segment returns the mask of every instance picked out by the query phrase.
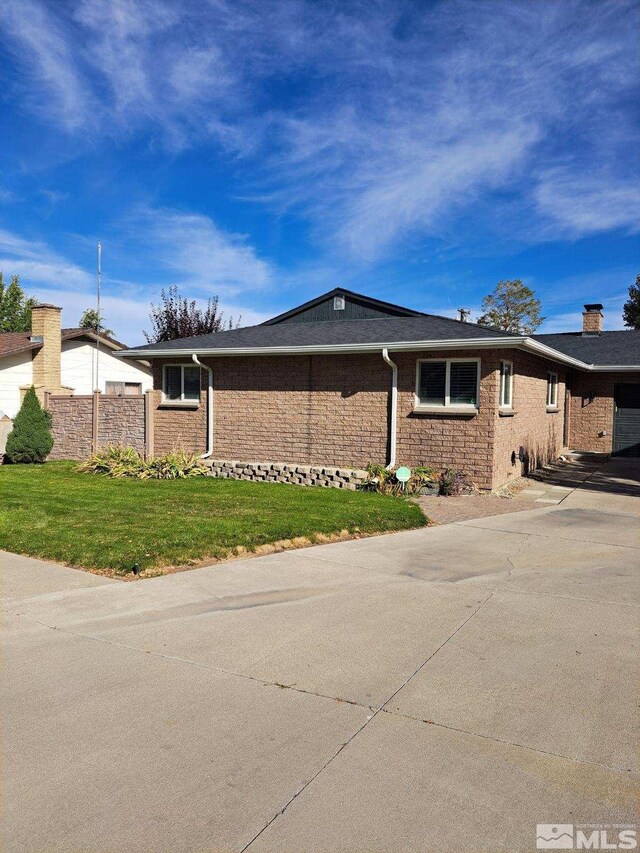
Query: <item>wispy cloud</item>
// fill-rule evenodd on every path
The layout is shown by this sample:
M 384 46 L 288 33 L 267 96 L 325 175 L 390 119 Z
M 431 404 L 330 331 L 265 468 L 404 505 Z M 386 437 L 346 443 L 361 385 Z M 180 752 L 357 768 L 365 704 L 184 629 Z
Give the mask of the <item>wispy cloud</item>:
M 607 176 L 571 174 L 560 168 L 543 173 L 533 195 L 541 212 L 552 220 L 552 228 L 572 237 L 579 237 L 619 229 L 636 234 L 640 229 L 640 183 Z
M 258 323 L 275 313 L 256 310 L 252 296 L 268 287 L 272 281 L 273 269 L 259 258 L 243 236 L 224 232 L 207 217 L 168 210 L 159 211 L 148 209 L 128 218 L 124 242 L 115 233 L 104 242 L 102 309 L 108 323 L 125 343 L 141 342 L 143 329 L 149 325 L 149 307 L 151 302 L 159 303 L 161 286 L 177 283 L 184 294 L 203 306 L 209 297 L 219 295 L 221 311 L 246 325 Z M 77 323 L 83 311 L 96 303 L 96 274 L 94 269 L 83 268 L 41 241 L 27 239 L 6 230 L 0 230 L 0 268 L 6 276 L 18 274 L 28 295 L 43 301 L 53 302 L 63 308 L 65 325 Z M 140 257 L 145 265 L 151 256 L 155 261 L 151 274 L 136 264 L 135 259 Z M 137 276 L 137 280 L 116 277 L 120 270 Z
M 31 87 L 19 84 L 20 93 L 32 109 L 51 117 L 69 132 L 78 131 L 90 121 L 92 110 L 92 94 L 76 66 L 71 39 L 63 23 L 38 0 L 5 0 L 0 11 L 0 23 L 9 35 L 9 42 L 21 59 L 20 63 L 38 85 Z
M 160 263 L 175 282 L 184 285 L 191 293 L 205 295 L 217 294 L 225 298 L 233 298 L 251 291 L 263 290 L 272 282 L 274 273 L 270 264 L 259 257 L 245 235 L 230 233 L 221 229 L 207 216 L 167 209 L 146 209 L 138 211 L 125 220 L 126 240 L 128 244 L 138 246 L 141 253 Z
M 0 230 L 0 267 L 6 275 L 17 274 L 30 283 L 59 286 L 63 284 L 69 288 L 86 288 L 93 280 L 86 270 L 50 249 L 47 245 L 39 241 L 30 241 L 5 230 Z
M 2 16 L 10 37 L 7 43 L 32 80 L 28 102 L 40 117 L 57 125 L 78 145 L 95 145 L 94 127 L 117 141 L 148 137 L 176 152 L 206 144 L 242 160 L 242 191 L 272 209 L 291 211 L 308 221 L 323 253 L 366 264 L 391 255 L 403 241 L 484 232 L 525 242 L 582 236 L 616 229 L 629 230 L 637 219 L 638 200 L 631 188 L 637 177 L 639 131 L 629 107 L 638 84 L 637 55 L 638 6 L 633 0 L 486 0 L 449 0 L 445 3 L 286 0 L 280 3 L 249 0 L 183 3 L 173 0 L 92 0 L 46 6 L 42 0 L 5 0 Z M 237 242 L 232 253 L 249 261 Z M 492 200 L 492 216 L 485 216 L 487 198 Z

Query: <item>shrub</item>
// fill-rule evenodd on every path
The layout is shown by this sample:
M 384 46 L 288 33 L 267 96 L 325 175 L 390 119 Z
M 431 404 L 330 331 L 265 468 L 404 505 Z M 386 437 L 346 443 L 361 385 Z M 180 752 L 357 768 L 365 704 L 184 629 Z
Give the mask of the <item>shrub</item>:
M 447 469 L 440 475 L 440 493 L 444 496 L 460 495 L 464 493 L 469 493 L 474 490 L 472 484 L 468 481 L 463 472 L 452 469 Z
M 202 476 L 207 473 L 207 467 L 199 457 L 181 450 L 175 450 L 163 456 L 152 457 L 147 461 L 143 470 L 140 475 L 140 479 L 178 479 Z
M 115 478 L 132 477 L 137 477 L 145 465 L 145 461 L 134 448 L 122 445 L 108 445 L 100 448 L 76 468 L 79 472 L 84 473 L 105 474 Z
M 51 433 L 51 414 L 43 409 L 36 395 L 35 389 L 32 385 L 26 393 L 20 409 L 16 416 L 12 430 L 6 440 L 5 456 L 8 461 L 14 463 L 43 463 L 53 447 L 53 439 Z
M 369 475 L 369 481 L 365 484 L 364 488 L 386 494 L 403 495 L 411 495 L 419 493 L 420 489 L 428 483 L 437 482 L 438 478 L 433 469 L 426 467 L 417 467 L 412 469 L 409 481 L 404 485 L 397 480 L 394 471 L 387 470 L 385 466 L 375 463 L 369 463 L 366 469 Z
M 152 457 L 146 460 L 133 448 L 119 445 L 101 447 L 76 468 L 80 473 L 104 474 L 114 478 L 157 479 L 179 479 L 205 475 L 208 469 L 199 457 L 180 450 L 175 450 L 162 456 Z

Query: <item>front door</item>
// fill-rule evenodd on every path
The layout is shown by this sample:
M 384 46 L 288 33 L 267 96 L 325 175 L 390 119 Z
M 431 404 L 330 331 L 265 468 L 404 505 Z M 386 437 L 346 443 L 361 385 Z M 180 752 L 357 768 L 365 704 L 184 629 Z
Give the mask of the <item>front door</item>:
M 615 384 L 614 390 L 613 454 L 617 456 L 640 457 L 640 384 Z

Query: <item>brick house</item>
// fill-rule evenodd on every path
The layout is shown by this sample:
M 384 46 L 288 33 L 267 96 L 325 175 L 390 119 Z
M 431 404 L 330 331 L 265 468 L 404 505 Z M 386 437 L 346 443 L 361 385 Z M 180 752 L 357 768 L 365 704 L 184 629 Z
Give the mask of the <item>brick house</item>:
M 576 333 L 524 336 L 415 311 L 338 288 L 260 325 L 140 347 L 121 353 L 121 358 L 145 358 L 153 364 L 153 441 L 156 454 L 178 446 L 219 459 L 259 462 L 268 460 L 359 468 L 369 463 L 460 468 L 482 489 L 492 489 L 557 456 L 564 448 L 639 456 L 640 452 L 640 331 L 602 332 L 602 305 L 585 305 L 583 330 Z
M 31 330 L 27 332 L 0 332 L 0 416 L 14 417 L 19 408 L 26 389 L 34 385 L 42 402 L 45 392 L 58 395 L 89 395 L 98 387 L 102 394 L 124 395 L 142 394 L 152 386 L 149 365 L 138 360 L 124 361 L 113 356 L 115 352 L 125 349 L 125 345 L 105 334 L 98 335 L 89 328 L 61 328 L 61 308 L 46 304 L 38 304 L 32 309 Z

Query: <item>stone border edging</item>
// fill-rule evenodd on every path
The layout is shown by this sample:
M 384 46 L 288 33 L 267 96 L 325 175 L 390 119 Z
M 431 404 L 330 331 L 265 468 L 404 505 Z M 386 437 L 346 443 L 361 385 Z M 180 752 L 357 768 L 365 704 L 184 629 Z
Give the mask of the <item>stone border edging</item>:
M 264 482 L 273 482 L 354 490 L 369 479 L 368 473 L 361 469 L 339 468 L 335 466 L 320 466 L 265 462 L 261 463 L 220 460 L 204 460 L 210 468 L 208 476 Z

